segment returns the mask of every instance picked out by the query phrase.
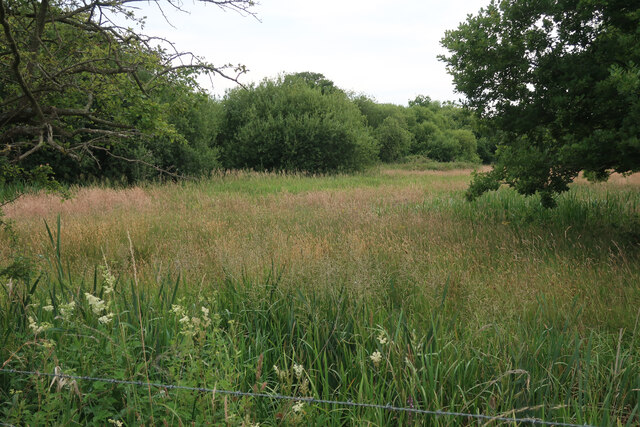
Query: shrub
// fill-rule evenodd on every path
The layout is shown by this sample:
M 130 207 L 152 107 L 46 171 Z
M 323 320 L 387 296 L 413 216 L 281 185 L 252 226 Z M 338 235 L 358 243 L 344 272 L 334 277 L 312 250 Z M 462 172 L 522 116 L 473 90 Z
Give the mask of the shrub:
M 220 139 L 223 150 L 223 165 L 228 168 L 249 168 L 259 170 L 291 170 L 317 172 L 346 171 L 358 170 L 375 160 L 378 150 L 377 145 L 365 126 L 363 117 L 358 109 L 342 91 L 332 91 L 323 93 L 320 89 L 312 87 L 302 80 L 290 77 L 264 81 L 260 84 L 246 89 L 236 89 L 229 92 L 224 99 L 225 114 L 222 134 Z
M 400 159 L 408 154 L 414 136 L 406 129 L 406 122 L 395 116 L 388 116 L 376 130 L 375 133 L 380 149 L 379 158 L 384 162 L 391 162 Z

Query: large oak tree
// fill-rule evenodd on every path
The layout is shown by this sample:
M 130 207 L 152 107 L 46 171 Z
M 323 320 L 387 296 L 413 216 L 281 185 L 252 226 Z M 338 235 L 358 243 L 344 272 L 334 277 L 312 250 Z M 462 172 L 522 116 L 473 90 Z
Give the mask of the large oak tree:
M 169 138 L 174 131 L 158 108 L 156 92 L 179 80 L 182 86 L 197 72 L 209 72 L 234 80 L 245 70 L 239 66 L 214 66 L 189 53 L 180 52 L 168 41 L 143 34 L 134 11 L 140 0 L 0 0 L 0 184 L 17 180 L 46 180 L 50 169 L 45 166 L 27 167 L 29 157 L 43 150 L 54 150 L 73 160 L 103 157 L 114 153 L 113 148 L 137 138 L 152 138 L 162 134 Z M 254 3 L 250 0 L 200 0 L 219 7 L 249 14 Z M 182 1 L 170 0 L 145 2 L 162 9 L 165 14 L 181 10 Z M 140 159 L 122 159 L 134 162 Z
M 476 176 L 468 193 L 470 199 L 505 182 L 524 194 L 541 193 L 544 206 L 554 206 L 554 194 L 567 190 L 569 184 L 582 170 L 593 179 L 606 179 L 611 171 L 628 172 L 640 170 L 640 3 L 625 0 L 493 0 L 490 5 L 471 16 L 455 30 L 448 31 L 441 43 L 451 53 L 441 57 L 453 77 L 456 89 L 466 97 L 466 105 L 477 112 L 494 130 L 500 139 L 494 171 Z

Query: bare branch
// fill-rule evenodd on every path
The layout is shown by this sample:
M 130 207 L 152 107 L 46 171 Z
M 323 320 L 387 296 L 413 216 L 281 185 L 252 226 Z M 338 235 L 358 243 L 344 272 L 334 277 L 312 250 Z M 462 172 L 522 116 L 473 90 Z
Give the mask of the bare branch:
M 194 178 L 180 174 L 174 173 L 164 169 L 152 164 L 139 159 L 133 159 L 121 156 L 115 154 L 110 150 L 104 147 L 87 145 L 87 148 L 89 148 L 105 152 L 109 156 L 113 158 L 131 163 L 135 163 L 142 164 L 151 168 L 161 173 L 172 177 L 178 179 L 189 180 L 193 180 Z

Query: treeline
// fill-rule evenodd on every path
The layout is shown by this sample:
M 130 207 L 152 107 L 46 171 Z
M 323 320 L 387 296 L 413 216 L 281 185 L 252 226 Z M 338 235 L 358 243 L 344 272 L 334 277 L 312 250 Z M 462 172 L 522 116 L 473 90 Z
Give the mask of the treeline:
M 153 93 L 153 99 L 145 101 L 145 111 L 129 112 L 136 126 L 156 129 L 162 123 L 160 131 L 127 138 L 92 152 L 79 160 L 56 150 L 42 150 L 29 157 L 25 169 L 44 164 L 51 166 L 56 180 L 72 183 L 101 180 L 130 183 L 152 178 L 168 171 L 170 176 L 185 175 L 194 176 L 205 175 L 216 169 L 241 169 L 322 172 L 343 172 L 356 171 L 378 162 L 396 162 L 413 155 L 426 157 L 438 161 L 491 162 L 495 149 L 470 112 L 452 103 L 440 103 L 422 95 L 411 101 L 408 107 L 378 103 L 369 97 L 350 95 L 320 74 L 307 72 L 281 76 L 248 87 L 231 90 L 221 99 L 214 99 L 197 87 L 189 76 L 177 79 Z M 143 122 L 154 119 L 153 124 Z

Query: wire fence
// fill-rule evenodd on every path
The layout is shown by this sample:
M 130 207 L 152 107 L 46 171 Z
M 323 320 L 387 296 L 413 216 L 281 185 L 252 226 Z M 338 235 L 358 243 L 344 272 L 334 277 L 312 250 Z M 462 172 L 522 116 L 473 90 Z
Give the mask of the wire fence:
M 586 424 L 578 424 L 548 421 L 535 418 L 521 418 L 448 411 L 420 409 L 411 407 L 400 407 L 389 404 L 384 405 L 378 404 L 321 399 L 310 397 L 300 397 L 277 394 L 259 393 L 217 389 L 213 388 L 184 386 L 180 385 L 96 377 L 64 374 L 58 371 L 52 373 L 0 368 L 0 372 L 9 374 L 22 375 L 32 375 L 57 379 L 74 380 L 136 386 L 149 388 L 150 387 L 168 390 L 181 390 L 244 397 L 249 397 L 302 402 L 310 404 L 322 404 L 336 406 L 365 408 L 396 412 L 401 412 L 442 417 L 463 417 L 480 421 L 491 422 L 493 421 L 524 424 L 568 427 L 596 427 Z M 0 421 L 0 426 L 12 426 L 11 424 L 7 424 Z

